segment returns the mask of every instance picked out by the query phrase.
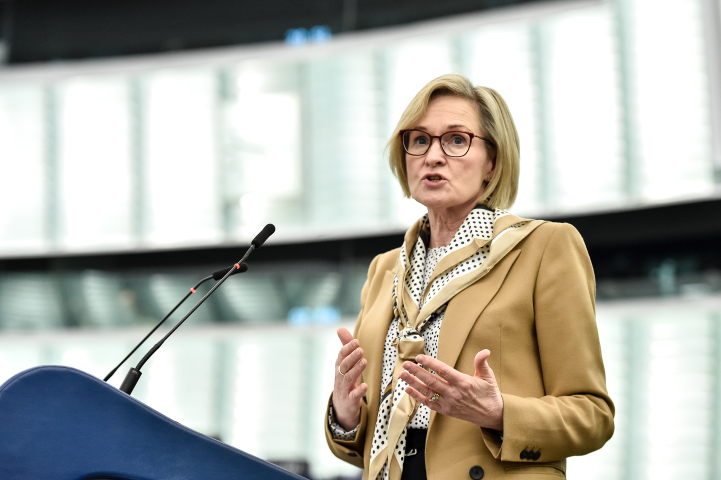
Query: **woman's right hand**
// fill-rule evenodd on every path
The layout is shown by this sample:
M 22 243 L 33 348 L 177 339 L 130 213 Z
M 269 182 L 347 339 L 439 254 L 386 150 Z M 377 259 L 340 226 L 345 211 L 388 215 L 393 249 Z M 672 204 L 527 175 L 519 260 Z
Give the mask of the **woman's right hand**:
M 363 351 L 357 339 L 353 338 L 352 334 L 345 328 L 339 328 L 337 334 L 343 345 L 339 352 L 335 366 L 335 378 L 332 402 L 337 422 L 346 431 L 352 430 L 360 424 L 360 412 L 362 399 L 367 391 L 367 384 L 359 382 L 361 375 L 367 364 L 367 360 L 363 358 Z

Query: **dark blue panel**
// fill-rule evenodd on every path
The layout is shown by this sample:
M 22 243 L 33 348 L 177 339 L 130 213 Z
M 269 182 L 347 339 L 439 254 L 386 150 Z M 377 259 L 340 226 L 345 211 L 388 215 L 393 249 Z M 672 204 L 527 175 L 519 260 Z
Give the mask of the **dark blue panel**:
M 199 479 L 298 479 L 302 478 L 257 458 L 193 431 L 151 409 L 144 404 L 94 377 L 75 369 L 58 366 L 44 366 L 31 369 L 16 375 L 0 387 L 0 478 L 4 480 L 52 479 L 59 480 L 76 480 L 86 478 L 116 478 L 142 480 Z

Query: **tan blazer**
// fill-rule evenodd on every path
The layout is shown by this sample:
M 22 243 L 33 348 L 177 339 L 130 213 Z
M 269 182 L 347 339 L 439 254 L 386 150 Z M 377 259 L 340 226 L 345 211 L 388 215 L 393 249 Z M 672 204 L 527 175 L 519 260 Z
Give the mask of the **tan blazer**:
M 488 361 L 496 376 L 504 403 L 503 439 L 493 430 L 482 429 L 473 424 L 431 411 L 426 447 L 426 472 L 429 480 L 469 478 L 469 469 L 478 465 L 485 471 L 484 480 L 503 478 L 548 480 L 548 475 L 565 477 L 566 457 L 586 454 L 602 447 L 613 434 L 614 406 L 606 390 L 604 369 L 595 318 L 595 281 L 591 263 L 582 239 L 572 225 L 547 222 L 541 225 L 519 243 L 482 278 L 458 294 L 449 302 L 441 328 L 437 359 L 464 373 L 474 375 L 474 356 L 486 347 L 492 352 Z M 363 480 L 367 479 L 372 435 L 379 407 L 384 340 L 392 317 L 393 270 L 399 253 L 398 249 L 377 256 L 372 262 L 361 296 L 361 310 L 354 334 L 364 350 L 368 364 L 361 380 L 369 385 L 361 413 L 361 425 L 354 441 L 334 440 L 326 423 L 326 437 L 330 448 L 338 458 L 364 469 Z M 523 450 L 541 453 L 539 460 L 521 459 Z

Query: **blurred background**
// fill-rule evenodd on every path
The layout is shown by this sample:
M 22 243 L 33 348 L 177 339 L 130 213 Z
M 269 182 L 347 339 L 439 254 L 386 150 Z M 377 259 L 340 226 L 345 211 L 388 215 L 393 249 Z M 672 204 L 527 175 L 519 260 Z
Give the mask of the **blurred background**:
M 520 195 L 512 213 L 574 224 L 584 237 L 596 271 L 598 321 L 610 393 L 617 405 L 616 434 L 602 451 L 568 460 L 571 479 L 721 479 L 721 214 L 721 0 L 516 1 L 512 0 L 273 0 L 262 2 L 219 0 L 0 0 L 0 384 L 23 369 L 42 364 L 68 364 L 102 378 L 199 279 L 238 260 L 262 225 L 273 222 L 279 231 L 250 260 L 248 273 L 230 278 L 150 361 L 134 395 L 152 407 L 194 429 L 314 479 L 357 478 L 361 471 L 334 458 L 326 448 L 322 428 L 339 343 L 334 330 L 353 325 L 370 259 L 401 244 L 403 232 L 424 210 L 403 196 L 386 163 L 385 144 L 405 106 L 421 86 L 440 74 L 456 72 L 498 90 L 507 100 L 520 133 L 522 156 Z M 196 295 L 173 317 L 176 321 L 200 296 Z M 129 364 L 110 381 L 118 386 Z

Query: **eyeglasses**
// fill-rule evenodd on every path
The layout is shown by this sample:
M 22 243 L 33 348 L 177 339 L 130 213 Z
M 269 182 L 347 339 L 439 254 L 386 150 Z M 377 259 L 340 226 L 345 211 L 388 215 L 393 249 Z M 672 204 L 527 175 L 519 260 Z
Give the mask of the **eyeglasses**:
M 408 129 L 410 130 L 401 130 L 399 133 L 402 139 L 403 147 L 406 153 L 413 156 L 421 156 L 426 154 L 430 148 L 433 139 L 438 138 L 442 149 L 447 156 L 452 157 L 461 157 L 467 154 L 470 149 L 472 141 L 474 137 L 478 138 L 490 143 L 488 139 L 477 135 L 471 132 L 461 131 L 448 131 L 439 136 L 433 136 L 422 130 Z

